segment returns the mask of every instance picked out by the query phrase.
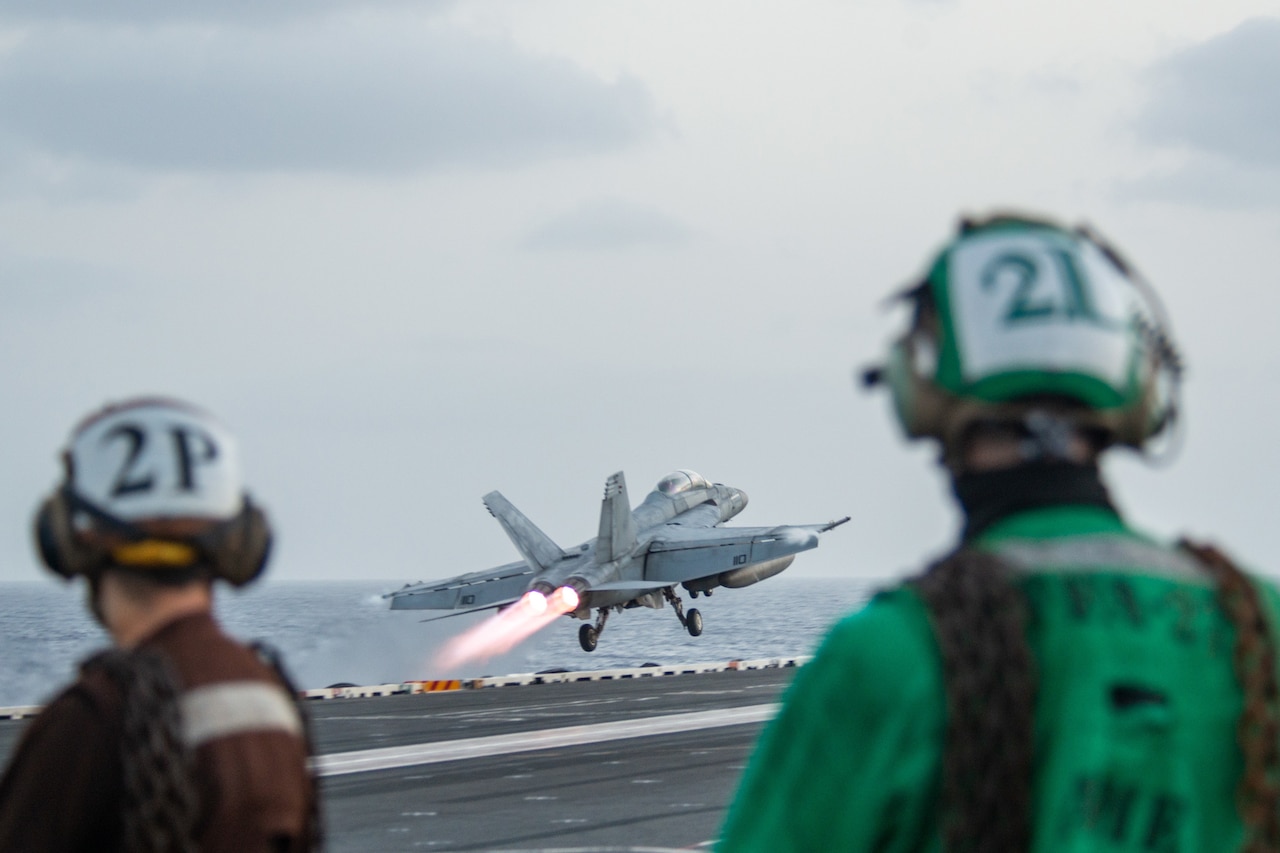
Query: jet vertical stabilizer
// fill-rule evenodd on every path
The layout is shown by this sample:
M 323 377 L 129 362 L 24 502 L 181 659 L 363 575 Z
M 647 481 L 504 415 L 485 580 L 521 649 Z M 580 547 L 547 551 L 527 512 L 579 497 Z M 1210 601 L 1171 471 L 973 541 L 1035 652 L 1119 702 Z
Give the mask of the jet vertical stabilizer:
M 607 479 L 603 498 L 595 556 L 596 563 L 603 564 L 618 560 L 629 555 L 637 544 L 637 534 L 623 472 L 619 471 Z
M 493 491 L 484 496 L 482 500 L 487 509 L 499 522 L 524 559 L 535 572 L 540 572 L 560 562 L 566 556 L 562 549 L 497 491 Z

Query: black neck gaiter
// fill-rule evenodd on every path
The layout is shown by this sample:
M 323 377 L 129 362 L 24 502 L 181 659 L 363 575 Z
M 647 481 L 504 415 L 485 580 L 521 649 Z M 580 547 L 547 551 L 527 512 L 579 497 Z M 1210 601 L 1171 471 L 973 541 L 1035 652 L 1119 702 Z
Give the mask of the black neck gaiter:
M 967 543 L 1004 518 L 1021 511 L 1055 506 L 1072 505 L 1095 506 L 1115 510 L 1096 466 L 1054 461 L 1032 463 L 991 471 L 961 473 L 953 479 L 952 488 L 966 518 L 961 540 Z

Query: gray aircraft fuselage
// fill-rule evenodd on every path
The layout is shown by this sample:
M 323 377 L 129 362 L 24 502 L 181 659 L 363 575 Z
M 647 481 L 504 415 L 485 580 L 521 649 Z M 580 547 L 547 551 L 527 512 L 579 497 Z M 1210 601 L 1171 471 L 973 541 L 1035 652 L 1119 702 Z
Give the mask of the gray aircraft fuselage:
M 749 499 L 742 489 L 710 483 L 694 472 L 681 470 L 666 476 L 635 510 L 630 507 L 622 471 L 607 479 L 597 536 L 573 548 L 563 550 L 498 492 L 490 492 L 483 500 L 523 557 L 522 561 L 435 582 L 408 585 L 389 595 L 392 609 L 442 610 L 457 613 L 506 606 L 531 591 L 549 596 L 564 586 L 576 591 L 579 603 L 570 615 L 586 620 L 594 609 L 600 614 L 595 633 L 602 629 L 608 610 L 637 606 L 660 607 L 671 601 L 682 624 L 694 635 L 701 632 L 701 615 L 692 609 L 687 619 L 674 589 L 679 584 L 695 598 L 719 587 L 741 588 L 783 572 L 798 553 L 818 546 L 818 534 L 845 522 L 847 518 L 822 524 L 735 528 L 720 526 L 744 510 Z M 587 643 L 584 626 L 583 648 L 594 648 L 594 634 Z
M 590 609 L 628 603 L 637 597 L 633 589 L 595 589 L 599 585 L 612 582 L 645 582 L 645 558 L 650 545 L 660 538 L 665 542 L 675 543 L 685 539 L 683 532 L 716 527 L 737 515 L 746 507 L 749 499 L 743 490 L 719 484 L 672 494 L 653 491 L 631 512 L 637 536 L 635 545 L 629 552 L 601 562 L 597 558 L 598 537 L 582 544 L 574 551 L 569 551 L 564 560 L 531 583 L 530 588 L 548 594 L 561 585 L 573 587 L 580 597 L 580 609 Z M 650 584 L 657 589 L 664 584 Z

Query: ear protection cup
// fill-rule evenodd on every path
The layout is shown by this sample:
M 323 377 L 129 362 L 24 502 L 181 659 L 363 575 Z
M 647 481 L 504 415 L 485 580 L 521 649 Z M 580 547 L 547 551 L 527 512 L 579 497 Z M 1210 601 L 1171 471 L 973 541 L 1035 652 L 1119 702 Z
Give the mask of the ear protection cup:
M 34 518 L 33 531 L 37 550 L 45 566 L 64 579 L 70 579 L 77 575 L 89 574 L 100 563 L 102 555 L 97 551 L 78 544 L 72 527 L 69 503 L 64 490 L 59 490 L 42 502 Z
M 1168 410 L 1160 406 L 1155 386 L 1159 378 L 1158 372 L 1160 368 L 1158 364 L 1147 364 L 1143 369 L 1146 374 L 1157 374 L 1153 377 L 1143 380 L 1143 393 L 1140 401 L 1111 420 L 1111 427 L 1116 443 L 1126 446 L 1140 449 L 1148 439 L 1163 429 L 1168 420 Z
M 883 377 L 890 390 L 893 411 L 905 434 L 910 438 L 915 438 L 921 435 L 915 421 L 915 401 L 919 384 L 916 380 L 913 361 L 909 353 L 910 345 L 906 336 L 896 340 L 891 344 L 883 370 Z
M 1142 450 L 1147 440 L 1173 427 L 1177 423 L 1183 367 L 1181 355 L 1170 333 L 1170 325 L 1162 302 L 1153 287 L 1119 251 L 1089 225 L 1083 224 L 1074 228 L 1074 233 L 1090 243 L 1121 271 L 1138 292 L 1149 314 L 1138 318 L 1138 331 L 1146 348 L 1145 363 L 1140 366 L 1141 399 L 1114 421 L 1113 429 L 1117 443 Z
M 202 538 L 203 549 L 211 561 L 215 575 L 236 587 L 244 586 L 257 578 L 264 571 L 270 554 L 273 538 L 269 522 L 264 512 L 245 495 L 243 508 L 238 515 Z
M 270 525 L 264 512 L 246 496 L 243 509 L 238 515 L 198 538 L 201 548 L 215 576 L 237 587 L 248 584 L 261 575 L 268 561 L 273 538 Z M 59 490 L 42 502 L 33 521 L 33 533 L 37 550 L 44 565 L 56 574 L 68 580 L 78 575 L 92 575 L 107 563 L 107 552 L 80 544 L 71 525 L 70 503 L 65 490 Z
M 1155 333 L 1152 348 L 1145 356 L 1146 363 L 1142 365 L 1139 383 L 1142 389 L 1142 396 L 1135 405 L 1116 413 L 1099 413 L 1097 417 L 1111 431 L 1116 443 L 1139 450 L 1152 438 L 1173 427 L 1179 412 L 1179 394 L 1182 368 L 1180 358 L 1164 332 Z
M 943 437 L 949 408 L 957 402 L 955 398 L 943 390 L 928 376 L 923 373 L 920 363 L 920 347 L 931 345 L 926 342 L 927 331 L 914 327 L 891 345 L 884 371 L 886 381 L 890 388 L 894 411 L 907 438 Z

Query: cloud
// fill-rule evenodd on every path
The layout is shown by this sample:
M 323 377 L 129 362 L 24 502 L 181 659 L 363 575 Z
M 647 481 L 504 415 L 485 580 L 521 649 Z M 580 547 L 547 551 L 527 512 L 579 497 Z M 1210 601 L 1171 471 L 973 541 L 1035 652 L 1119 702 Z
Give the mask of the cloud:
M 1262 209 L 1280 207 L 1280 169 L 1259 169 L 1244 167 L 1216 157 L 1200 157 L 1173 169 L 1148 174 L 1121 184 L 1117 192 L 1120 198 L 1149 201 L 1190 202 L 1206 207 L 1228 209 Z
M 590 250 L 615 249 L 641 245 L 679 245 L 692 239 L 691 231 L 680 222 L 656 209 L 616 199 L 605 198 L 587 202 L 549 221 L 532 231 L 525 240 L 526 247 L 533 249 L 583 249 Z
M 140 170 L 180 171 L 396 173 L 456 166 L 512 167 L 551 157 L 608 152 L 636 143 L 651 134 L 658 124 L 649 92 L 635 79 L 604 81 L 565 60 L 527 54 L 508 42 L 480 37 L 443 23 L 412 19 L 337 17 L 283 29 L 176 27 L 143 28 L 68 26 L 37 27 L 0 57 L 0 142 L 27 152 L 27 159 L 115 165 Z
M 1158 62 L 1147 73 L 1149 99 L 1135 121 L 1140 136 L 1159 146 L 1179 147 L 1256 167 L 1280 168 L 1280 89 L 1274 82 L 1280 78 L 1280 18 L 1253 18 L 1226 33 L 1180 51 Z
M 77 21 L 99 23 L 155 24 L 181 22 L 215 22 L 245 24 L 275 23 L 293 18 L 312 17 L 338 11 L 405 7 L 412 5 L 415 9 L 440 10 L 453 5 L 454 0 L 269 0 L 219 0 L 215 2 L 195 2 L 189 0 L 25 0 L 0 0 L 0 20 L 19 22 Z

